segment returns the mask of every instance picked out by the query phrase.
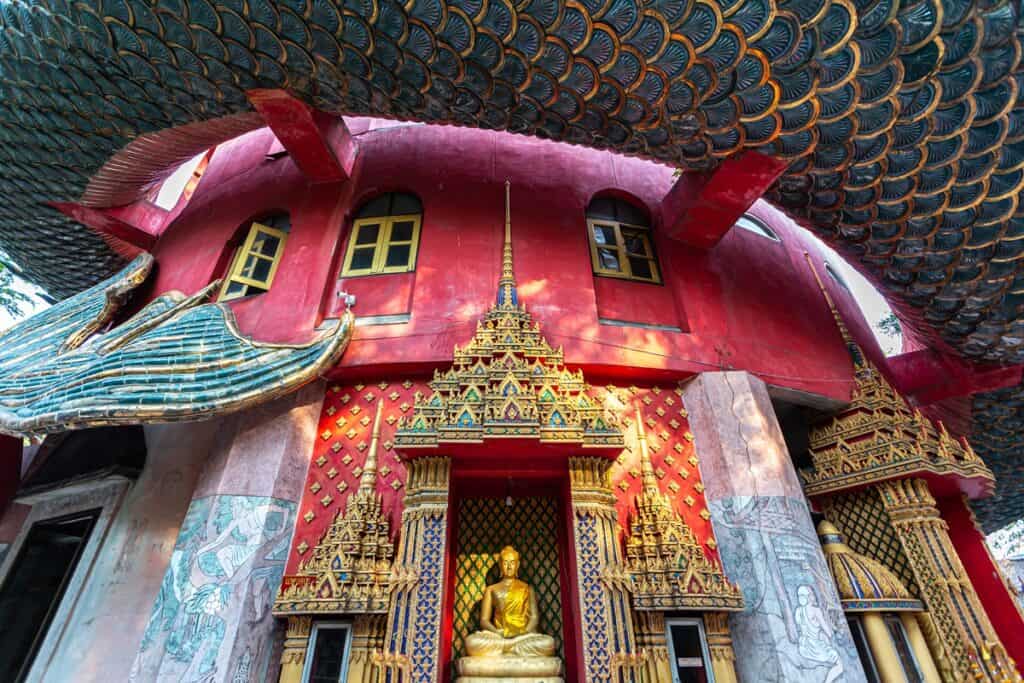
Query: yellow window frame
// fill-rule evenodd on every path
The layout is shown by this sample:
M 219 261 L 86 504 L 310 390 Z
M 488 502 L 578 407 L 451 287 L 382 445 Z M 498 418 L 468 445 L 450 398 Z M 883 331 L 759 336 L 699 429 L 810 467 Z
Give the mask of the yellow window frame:
M 349 240 L 342 276 L 358 276 L 410 272 L 414 271 L 417 257 L 422 214 L 405 214 L 401 215 L 362 218 L 354 221 Z M 386 266 L 387 253 L 391 246 L 406 246 L 410 246 L 408 262 L 404 265 L 394 266 Z M 357 249 L 366 249 L 372 246 L 374 250 L 373 262 L 369 268 L 353 269 L 352 263 Z M 356 244 L 356 239 L 362 227 L 368 225 L 380 225 L 375 243 Z M 404 222 L 413 222 L 413 229 L 410 240 L 392 240 L 393 225 Z
M 588 237 L 590 243 L 593 271 L 597 275 L 648 283 L 661 284 L 661 277 L 659 264 L 651 239 L 651 228 L 644 226 L 618 222 L 613 220 L 599 219 L 587 219 Z M 642 241 L 647 254 L 638 254 L 627 250 L 623 232 L 631 233 Z M 599 249 L 614 251 L 622 270 L 615 270 L 602 266 Z M 630 257 L 643 259 L 649 262 L 652 276 L 648 278 L 633 273 Z M 613 229 L 615 237 L 615 244 L 598 244 L 596 237 L 596 230 L 599 226 Z
M 227 275 L 223 281 L 219 297 L 219 301 L 228 301 L 244 297 L 248 294 L 244 292 L 229 294 L 228 290 L 232 283 L 236 283 L 260 288 L 268 292 L 272 284 L 281 260 L 287 239 L 287 233 L 283 231 L 257 222 L 253 222 L 242 246 L 235 251 Z M 253 278 L 245 275 L 244 270 L 251 255 L 254 259 L 272 262 L 266 279 Z M 260 234 L 278 238 L 278 245 L 273 256 L 268 256 L 259 252 L 253 248 Z

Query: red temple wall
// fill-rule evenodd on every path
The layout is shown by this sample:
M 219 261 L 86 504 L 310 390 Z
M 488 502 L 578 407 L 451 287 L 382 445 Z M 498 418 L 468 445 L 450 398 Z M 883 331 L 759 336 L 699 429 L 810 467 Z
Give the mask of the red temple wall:
M 470 338 L 477 319 L 492 301 L 500 263 L 505 178 L 511 180 L 513 240 L 520 295 L 555 344 L 565 346 L 567 363 L 607 376 L 660 382 L 692 373 L 725 368 L 747 369 L 772 384 L 840 399 L 848 397 L 850 364 L 833 322 L 802 256 L 808 240 L 802 229 L 762 201 L 752 209 L 782 237 L 781 243 L 735 228 L 712 250 L 700 251 L 662 236 L 657 204 L 675 181 L 670 167 L 523 137 L 446 127 L 404 125 L 370 130 L 355 136 L 360 152 L 351 181 L 337 185 L 309 186 L 289 157 L 266 159 L 276 140 L 264 129 L 218 147 L 190 203 L 153 249 L 160 266 L 153 295 L 172 289 L 193 292 L 221 274 L 226 265 L 225 243 L 254 216 L 277 208 L 291 211 L 292 229 L 272 290 L 232 304 L 242 330 L 262 341 L 306 341 L 322 318 L 339 315 L 339 290 L 357 294 L 356 316 L 410 313 L 409 323 L 360 327 L 338 368 L 340 377 L 367 376 L 426 369 L 447 361 L 452 346 Z M 353 212 L 368 198 L 391 189 L 416 193 L 425 205 L 418 262 L 414 273 L 336 279 Z M 584 211 L 591 198 L 602 191 L 632 197 L 651 211 L 665 286 L 596 278 L 592 274 Z M 852 298 L 820 271 L 852 328 L 872 356 L 880 353 Z M 680 328 L 682 332 L 599 324 L 600 317 Z
M 377 492 L 381 494 L 385 511 L 389 514 L 392 536 L 398 538 L 406 477 L 405 468 L 392 444 L 399 417 L 411 414 L 416 391 L 430 395 L 426 382 L 378 380 L 364 383 L 332 384 L 327 389 L 318 428 L 318 438 L 311 457 L 285 574 L 294 574 L 327 530 L 336 515 L 344 511 L 347 499 L 356 490 L 369 447 L 377 402 L 384 400 L 378 458 Z M 640 459 L 635 422 L 635 406 L 641 407 L 651 459 L 661 490 L 669 496 L 709 557 L 718 557 L 692 437 L 680 395 L 673 386 L 627 387 L 609 385 L 594 390 L 595 396 L 619 415 L 627 444 L 611 470 L 622 532 L 627 531 L 636 495 L 641 491 Z M 494 444 L 479 445 L 482 455 L 494 451 Z M 525 443 L 515 447 L 529 452 L 532 446 Z M 444 454 L 444 447 L 430 450 L 430 454 Z

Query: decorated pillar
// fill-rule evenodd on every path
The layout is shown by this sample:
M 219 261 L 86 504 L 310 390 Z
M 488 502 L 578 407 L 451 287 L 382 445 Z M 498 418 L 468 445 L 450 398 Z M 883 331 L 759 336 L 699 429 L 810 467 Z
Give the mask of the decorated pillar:
M 273 680 L 279 663 L 271 658 L 278 629 L 270 609 L 285 570 L 285 561 L 312 447 L 325 386 L 316 382 L 289 396 L 223 419 L 220 438 L 198 482 L 181 528 L 130 675 L 133 681 Z
M 297 615 L 288 617 L 284 644 L 281 659 L 281 668 L 279 678 L 279 683 L 302 683 L 302 676 L 312 628 L 312 617 L 307 615 Z
M 446 566 L 450 463 L 449 458 L 432 456 L 413 459 L 407 465 L 408 476 L 400 537 L 400 545 L 395 558 L 394 581 L 384 645 L 385 649 L 379 660 L 385 683 L 435 683 L 438 677 L 445 570 Z
M 684 387 L 683 398 L 701 458 L 701 470 L 719 549 L 726 574 L 740 585 L 747 606 L 730 617 L 738 678 L 742 681 L 787 680 L 814 681 L 864 681 L 864 674 L 820 546 L 801 487 L 764 383 L 745 372 L 703 373 Z
M 938 511 L 933 489 L 952 493 L 958 502 L 961 491 L 977 497 L 992 494 L 994 477 L 966 440 L 952 437 L 941 422 L 932 422 L 898 393 L 851 336 L 812 264 L 811 268 L 836 321 L 837 329 L 850 353 L 855 384 L 850 403 L 840 411 L 811 425 L 808 452 L 812 466 L 802 473 L 806 493 L 846 535 L 853 550 L 868 556 L 894 572 L 927 610 L 915 618 L 944 681 L 1020 679 L 997 634 L 952 543 L 947 524 Z
M 704 614 L 704 623 L 711 663 L 716 683 L 737 683 L 737 679 L 735 667 L 735 654 L 728 624 L 728 613 L 720 612 L 709 612 Z
M 927 482 L 922 478 L 887 481 L 878 485 L 880 496 L 915 577 L 923 599 L 936 624 L 947 650 L 959 672 L 981 680 L 1015 680 L 1019 678 L 1014 663 L 1008 656 L 950 540 L 946 523 L 940 516 Z
M 630 587 L 617 536 L 617 517 L 609 473 L 611 461 L 601 457 L 574 457 L 569 460 L 572 511 L 583 653 L 583 667 L 587 683 L 609 683 L 613 681 L 638 681 L 644 662 L 640 659 L 635 637 L 629 594 Z

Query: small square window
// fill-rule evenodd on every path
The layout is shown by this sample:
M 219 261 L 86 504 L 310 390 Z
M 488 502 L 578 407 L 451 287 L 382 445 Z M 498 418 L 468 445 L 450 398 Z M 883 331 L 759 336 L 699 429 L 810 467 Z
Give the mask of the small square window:
M 388 194 L 373 200 L 363 207 L 354 223 L 342 271 L 342 276 L 354 276 L 414 271 L 421 223 L 419 199 L 411 195 Z M 398 215 L 395 211 L 410 211 Z
M 269 290 L 283 254 L 287 236 L 287 219 L 271 219 L 266 222 L 284 223 L 279 228 L 261 222 L 254 222 L 250 227 L 244 242 L 234 253 L 228 272 L 221 289 L 220 300 L 227 301 L 255 294 L 263 293 Z
M 596 275 L 654 283 L 661 283 L 661 278 L 651 239 L 649 221 L 643 210 L 620 200 L 602 198 L 593 200 L 587 210 L 589 240 L 591 245 L 592 265 Z

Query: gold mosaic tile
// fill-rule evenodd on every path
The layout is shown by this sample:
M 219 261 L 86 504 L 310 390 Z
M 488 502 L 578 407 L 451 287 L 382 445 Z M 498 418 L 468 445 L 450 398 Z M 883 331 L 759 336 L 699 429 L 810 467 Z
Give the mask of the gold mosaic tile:
M 327 507 L 333 502 L 333 498 L 329 495 L 325 495 L 320 501 L 323 507 Z
M 310 487 L 310 491 L 315 494 L 319 492 L 320 491 L 322 487 L 320 483 L 318 482 L 314 482 Z
M 320 455 L 315 462 L 317 466 L 321 467 L 327 462 L 327 458 L 323 455 Z
M 331 445 L 331 450 L 335 453 L 339 452 L 341 450 L 342 446 L 340 442 L 336 442 Z
M 338 470 L 333 467 L 331 469 L 326 472 L 326 476 L 331 479 L 333 479 L 338 476 L 339 473 Z
M 361 411 L 362 409 L 360 405 L 356 404 L 350 409 L 350 413 L 353 415 L 358 415 Z
M 369 425 L 370 421 L 370 417 L 367 415 L 365 416 L 359 420 L 359 422 L 363 427 L 367 427 Z
M 321 439 L 325 440 L 324 441 L 328 440 L 332 436 L 332 432 L 328 430 L 324 430 L 321 434 Z
M 315 514 L 311 510 L 307 510 L 307 512 L 303 515 L 303 519 L 308 523 L 311 523 L 315 518 Z
M 343 493 L 348 489 L 349 485 L 346 481 L 341 481 L 336 485 L 335 489 L 341 493 Z

